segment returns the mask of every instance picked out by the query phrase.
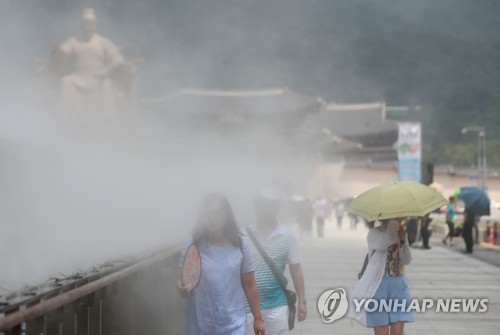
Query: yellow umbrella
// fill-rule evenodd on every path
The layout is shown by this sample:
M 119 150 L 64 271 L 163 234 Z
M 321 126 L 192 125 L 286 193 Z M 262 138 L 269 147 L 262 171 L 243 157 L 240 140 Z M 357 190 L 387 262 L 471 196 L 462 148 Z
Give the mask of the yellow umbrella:
M 446 199 L 441 194 L 429 187 L 418 183 L 406 181 L 386 183 L 371 189 L 363 193 L 354 199 L 346 208 L 347 212 L 360 216 L 369 221 L 373 221 L 412 216 L 423 216 L 448 203 Z

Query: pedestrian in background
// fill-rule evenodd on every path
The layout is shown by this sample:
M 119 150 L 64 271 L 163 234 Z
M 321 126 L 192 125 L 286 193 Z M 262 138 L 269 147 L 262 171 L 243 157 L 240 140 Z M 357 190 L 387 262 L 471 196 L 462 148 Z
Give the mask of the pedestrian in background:
M 432 248 L 429 245 L 429 240 L 431 235 L 431 231 L 429 228 L 432 221 L 432 220 L 429 215 L 430 214 L 428 214 L 421 218 L 422 225 L 421 223 L 421 233 L 423 245 L 423 249 L 428 249 Z
M 453 219 L 454 221 L 455 211 L 455 199 L 452 195 L 449 198 L 449 203 L 446 207 L 445 212 L 446 210 L 446 223 L 448 227 L 448 233 L 442 241 L 444 245 L 447 245 L 447 239 L 450 246 L 453 246 L 453 238 L 455 235 L 455 229 Z
M 335 212 L 337 223 L 338 228 L 340 229 L 342 226 L 342 220 L 344 215 L 345 207 L 343 202 L 340 198 L 335 204 Z
M 463 232 L 463 236 L 466 247 L 465 253 L 472 253 L 473 251 L 474 242 L 473 235 L 473 231 L 475 224 L 476 220 L 476 216 L 474 212 L 469 209 L 465 209 L 464 213 Z
M 311 237 L 312 233 L 312 222 L 314 218 L 314 210 L 308 197 L 297 202 L 296 207 L 296 212 L 297 222 L 299 226 L 301 237 L 301 239 Z
M 322 197 L 318 197 L 314 204 L 315 218 L 316 222 L 316 226 L 318 237 L 323 237 L 324 235 L 324 229 L 325 219 L 327 212 L 327 206 L 326 202 Z
M 417 217 L 410 217 L 407 219 L 406 230 L 410 246 L 417 241 L 418 225 L 419 218 Z

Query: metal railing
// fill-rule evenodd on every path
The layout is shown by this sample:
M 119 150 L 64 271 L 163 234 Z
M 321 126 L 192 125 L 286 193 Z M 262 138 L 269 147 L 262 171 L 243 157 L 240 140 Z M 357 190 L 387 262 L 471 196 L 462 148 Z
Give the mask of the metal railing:
M 178 265 L 179 249 L 176 248 L 154 254 L 137 261 L 124 262 L 104 271 L 56 284 L 54 288 L 35 291 L 25 291 L 20 297 L 0 302 L 0 335 L 16 334 L 57 335 L 72 334 L 76 335 L 143 334 L 171 334 L 175 335 L 184 333 L 184 301 L 176 291 L 175 286 Z

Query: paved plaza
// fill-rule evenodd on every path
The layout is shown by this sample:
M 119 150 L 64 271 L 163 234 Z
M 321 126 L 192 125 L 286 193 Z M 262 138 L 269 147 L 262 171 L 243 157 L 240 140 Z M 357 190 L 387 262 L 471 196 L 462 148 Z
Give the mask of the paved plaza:
M 439 313 L 428 311 L 416 314 L 416 322 L 407 324 L 405 334 L 438 334 L 443 335 L 452 334 L 456 335 L 467 334 L 491 335 L 500 333 L 500 268 L 443 246 L 437 237 L 431 250 L 425 250 L 417 248 L 412 249 L 414 262 L 406 268 L 407 276 L 412 286 L 411 291 L 414 298 L 489 298 L 488 311 L 484 313 Z M 350 231 L 345 222 L 343 229 L 337 230 L 335 222 L 329 221 L 325 226 L 326 237 L 322 239 L 314 237 L 300 241 L 303 255 L 303 266 L 306 282 L 306 292 L 309 311 L 308 320 L 298 324 L 293 334 L 373 334 L 372 329 L 367 329 L 346 318 L 340 319 L 331 324 L 323 324 L 316 308 L 316 298 L 328 288 L 345 288 L 349 295 L 357 281 L 357 276 L 366 253 L 366 228 L 359 225 L 356 231 Z

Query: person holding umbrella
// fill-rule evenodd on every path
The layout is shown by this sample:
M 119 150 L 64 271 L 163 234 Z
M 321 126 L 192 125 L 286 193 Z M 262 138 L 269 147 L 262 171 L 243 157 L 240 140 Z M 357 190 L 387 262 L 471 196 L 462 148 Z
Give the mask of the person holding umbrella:
M 464 212 L 463 233 L 463 237 L 466 247 L 465 253 L 473 253 L 474 240 L 473 237 L 473 230 L 476 223 L 476 216 L 472 209 L 468 209 L 466 208 Z
M 477 221 L 480 216 L 485 215 L 490 215 L 490 200 L 485 192 L 476 187 L 461 187 L 456 190 L 455 195 L 463 201 L 465 205 L 463 229 L 463 236 L 466 247 L 465 253 L 472 253 L 474 244 L 473 233 L 473 228 L 476 232 L 476 244 L 479 236 L 477 226 Z
M 369 221 L 369 230 L 367 240 L 369 252 L 367 256 L 368 262 L 360 274 L 360 279 L 351 294 L 351 299 L 373 299 L 380 301 L 398 300 L 400 304 L 405 299 L 405 304 L 400 305 L 396 310 L 367 312 L 362 309 L 356 311 L 354 302 L 349 304 L 348 317 L 367 327 L 374 328 L 374 335 L 403 335 L 405 323 L 415 321 L 414 314 L 406 311 L 411 299 L 408 281 L 405 275 L 405 265 L 409 264 L 412 258 L 407 235 L 404 228 L 404 223 L 409 216 L 421 217 L 446 204 L 446 200 L 436 191 L 426 186 L 411 182 L 396 182 L 381 185 L 362 194 L 352 201 L 347 208 L 348 212 L 361 216 Z

